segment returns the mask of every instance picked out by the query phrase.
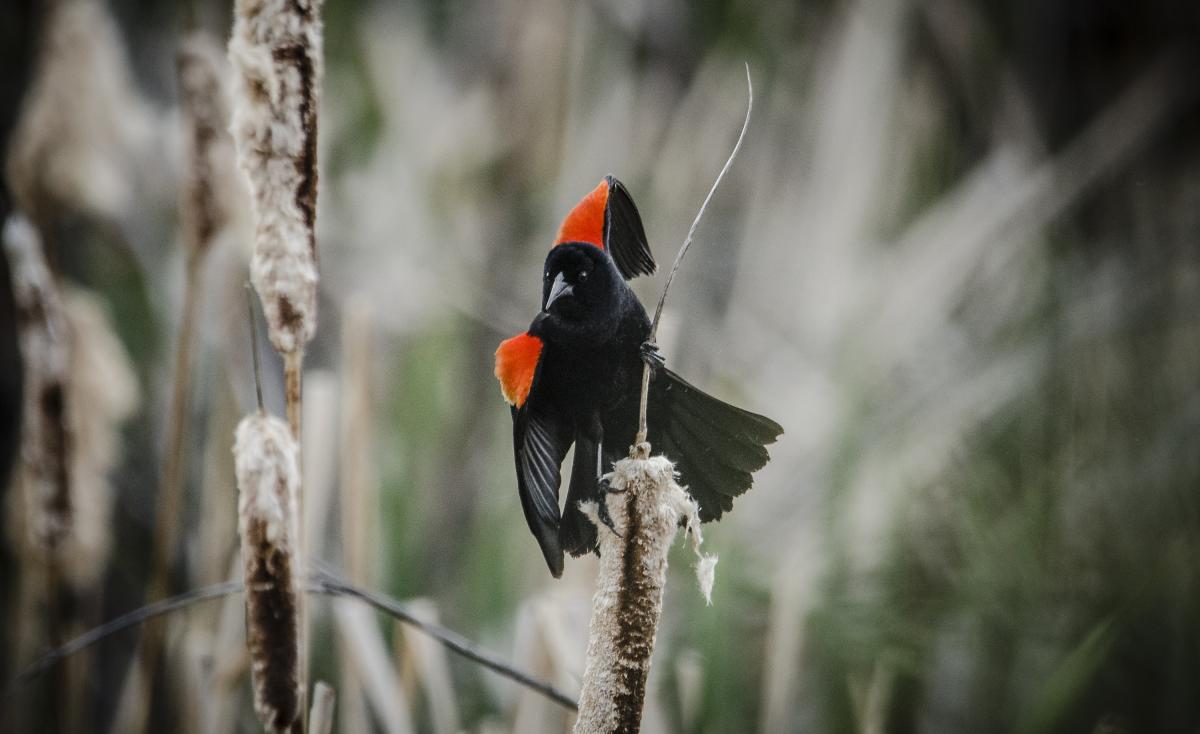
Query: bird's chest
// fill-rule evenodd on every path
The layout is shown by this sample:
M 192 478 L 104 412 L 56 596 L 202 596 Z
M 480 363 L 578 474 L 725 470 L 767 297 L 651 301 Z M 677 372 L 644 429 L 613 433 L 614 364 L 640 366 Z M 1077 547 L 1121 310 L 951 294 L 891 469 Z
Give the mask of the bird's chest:
M 588 416 L 621 400 L 632 389 L 631 368 L 640 363 L 635 349 L 629 350 L 617 344 L 605 349 L 568 351 L 549 348 L 546 358 L 545 372 L 542 376 L 549 398 L 561 408 L 577 416 Z

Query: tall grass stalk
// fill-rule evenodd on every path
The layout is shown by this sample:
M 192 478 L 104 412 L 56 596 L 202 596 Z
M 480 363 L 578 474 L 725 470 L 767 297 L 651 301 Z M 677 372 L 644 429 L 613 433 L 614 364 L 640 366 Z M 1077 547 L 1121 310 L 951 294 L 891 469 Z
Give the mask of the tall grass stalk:
M 333 721 L 336 695 L 333 688 L 323 681 L 317 681 L 314 687 L 312 709 L 309 717 L 310 731 L 314 734 L 331 734 L 333 727 Z
M 389 734 L 408 734 L 414 730 L 410 704 L 401 686 L 397 672 L 389 660 L 387 645 L 371 613 L 363 607 L 347 599 L 335 599 L 332 604 L 334 620 L 346 661 L 355 670 L 357 679 L 364 685 L 366 696 L 382 727 Z
M 342 556 L 344 571 L 349 582 L 371 587 L 373 581 L 370 555 L 375 549 L 372 518 L 378 513 L 376 480 L 372 472 L 374 464 L 369 379 L 370 359 L 370 308 L 360 299 L 352 299 L 345 304 L 341 330 L 342 342 L 340 446 L 339 480 L 340 493 Z M 341 660 L 340 690 L 343 702 L 339 713 L 343 730 L 349 731 L 367 725 L 362 684 L 357 671 L 344 654 Z

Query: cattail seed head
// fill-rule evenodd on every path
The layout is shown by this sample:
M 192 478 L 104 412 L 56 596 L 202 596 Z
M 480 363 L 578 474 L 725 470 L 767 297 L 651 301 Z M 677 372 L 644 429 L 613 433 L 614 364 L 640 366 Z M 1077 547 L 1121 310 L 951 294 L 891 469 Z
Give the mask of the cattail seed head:
M 603 498 L 621 537 L 599 522 L 596 503 L 582 503 L 582 509 L 596 525 L 599 533 L 600 561 L 578 717 L 574 729 L 577 734 L 596 734 L 638 731 L 665 584 L 669 548 L 682 519 L 690 529 L 699 529 L 697 504 L 675 481 L 674 465 L 662 455 L 648 458 L 627 458 L 616 463 L 609 484 L 615 492 Z
M 230 113 L 225 86 L 225 63 L 214 40 L 207 33 L 195 32 L 183 39 L 176 59 L 180 89 L 180 101 L 183 115 L 186 156 L 185 179 L 181 188 L 181 223 L 188 254 L 194 256 L 202 255 L 227 224 L 231 202 L 224 201 L 222 194 L 227 185 L 222 174 L 232 166 L 233 150 L 228 131 Z
M 315 229 L 317 182 L 317 110 L 322 57 L 321 46 L 320 0 L 238 0 L 229 54 L 237 75 L 232 129 L 241 166 L 250 180 L 256 216 L 255 249 L 251 265 L 251 278 L 263 304 L 273 346 L 281 353 L 299 352 L 315 333 L 317 271 Z
M 268 732 L 299 731 L 302 713 L 302 694 L 300 670 L 299 580 L 302 565 L 296 547 L 299 527 L 297 498 L 300 481 L 298 447 L 286 422 L 257 412 L 243 419 L 236 430 L 234 453 L 239 496 L 239 528 L 245 573 L 247 630 L 255 708 L 261 722 Z
M 20 463 L 16 478 L 22 489 L 14 499 L 23 503 L 23 511 L 11 514 L 23 524 L 19 547 L 27 548 L 33 556 L 47 562 L 56 557 L 60 545 L 69 533 L 72 510 L 70 487 L 70 455 L 72 439 L 66 414 L 67 405 L 66 394 L 70 357 L 68 329 L 57 284 L 46 262 L 38 232 L 24 216 L 12 215 L 3 225 L 3 244 L 11 269 L 18 339 L 24 374 Z
M 6 173 L 15 201 L 41 227 L 57 209 L 110 218 L 119 216 L 136 203 L 134 183 L 138 178 L 138 160 L 154 145 L 158 121 L 150 105 L 137 91 L 129 69 L 117 25 L 102 2 L 95 0 L 67 0 L 47 4 L 46 28 L 40 43 L 38 66 L 10 142 Z

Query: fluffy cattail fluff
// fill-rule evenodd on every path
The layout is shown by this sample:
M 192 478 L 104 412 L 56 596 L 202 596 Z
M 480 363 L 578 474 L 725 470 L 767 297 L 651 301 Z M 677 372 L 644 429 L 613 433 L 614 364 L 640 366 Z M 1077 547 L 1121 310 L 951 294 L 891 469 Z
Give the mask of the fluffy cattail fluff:
M 258 412 L 243 419 L 236 430 L 234 452 L 239 498 L 239 528 L 245 575 L 247 645 L 250 652 L 255 711 L 268 732 L 300 731 L 302 720 L 302 688 L 300 673 L 299 577 L 301 570 L 297 555 L 299 466 L 297 444 L 286 422 Z
M 282 354 L 301 352 L 315 331 L 317 273 L 315 231 L 317 183 L 317 113 L 321 58 L 320 0 L 237 0 L 235 25 L 228 49 L 237 74 L 232 129 L 241 165 L 250 180 L 256 217 L 255 247 L 250 275 L 263 304 L 273 346 Z
M 605 497 L 612 520 L 621 533 L 620 538 L 597 520 L 597 505 L 585 502 L 583 509 L 599 529 L 600 560 L 578 716 L 574 729 L 577 734 L 598 734 L 638 732 L 666 577 L 669 548 L 682 519 L 693 534 L 694 548 L 699 556 L 699 520 L 695 501 L 676 483 L 673 464 L 663 456 L 647 458 L 629 458 L 618 461 L 610 478 L 610 485 L 616 492 Z M 699 566 L 702 590 L 708 596 L 711 592 L 711 573 L 716 559 L 702 557 Z
M 126 212 L 136 199 L 132 184 L 138 177 L 135 163 L 156 141 L 157 119 L 150 105 L 136 92 L 126 61 L 117 27 L 101 3 L 94 0 L 65 0 L 50 4 L 35 77 L 12 137 L 7 174 L 15 198 L 21 208 L 42 226 L 51 209 L 60 208 L 110 218 Z

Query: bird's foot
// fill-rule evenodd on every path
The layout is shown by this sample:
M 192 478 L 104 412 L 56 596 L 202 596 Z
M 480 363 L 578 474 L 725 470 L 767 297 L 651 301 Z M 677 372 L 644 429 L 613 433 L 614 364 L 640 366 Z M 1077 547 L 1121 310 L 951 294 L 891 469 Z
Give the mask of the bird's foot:
M 646 341 L 639 347 L 639 353 L 642 360 L 654 370 L 657 370 L 665 366 L 665 358 L 660 351 L 658 345 L 651 341 Z
M 599 520 L 615 535 L 619 538 L 623 538 L 623 534 L 616 529 L 615 524 L 607 507 L 607 496 L 611 494 L 619 494 L 625 490 L 614 489 L 610 484 L 607 478 L 601 477 L 598 484 L 601 491 L 600 501 L 598 502 L 597 513 Z

